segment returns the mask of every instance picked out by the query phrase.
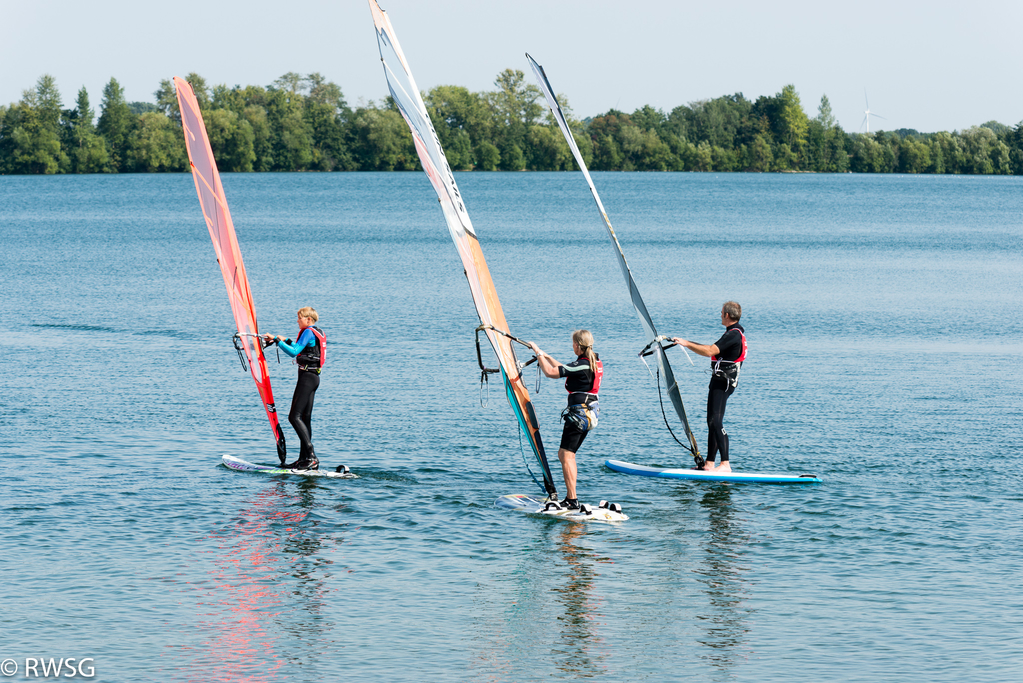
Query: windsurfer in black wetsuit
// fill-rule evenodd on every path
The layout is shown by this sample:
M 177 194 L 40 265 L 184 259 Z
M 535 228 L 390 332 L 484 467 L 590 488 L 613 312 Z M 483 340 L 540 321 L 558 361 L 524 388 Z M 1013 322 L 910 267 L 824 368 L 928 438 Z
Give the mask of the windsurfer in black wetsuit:
M 318 313 L 312 307 L 304 307 L 297 312 L 298 323 L 300 332 L 296 341 L 268 334 L 264 335 L 268 343 L 276 343 L 281 350 L 295 359 L 298 366 L 298 378 L 289 415 L 289 421 L 297 433 L 301 445 L 298 460 L 285 466 L 289 469 L 302 470 L 318 470 L 319 463 L 314 451 L 312 440 L 311 416 L 315 394 L 320 382 L 320 373 L 325 361 L 325 336 L 321 329 L 313 324 L 318 321 Z
M 708 445 L 704 470 L 724 473 L 731 472 L 729 461 L 729 443 L 728 436 L 723 427 L 723 418 L 728 397 L 733 393 L 737 385 L 739 372 L 747 354 L 747 345 L 743 327 L 739 323 L 741 316 L 741 307 L 737 302 L 729 301 L 723 305 L 721 312 L 721 324 L 727 328 L 724 334 L 713 345 L 704 345 L 678 338 L 672 338 L 673 342 L 704 356 L 711 358 L 712 368 L 707 407 Z M 715 457 L 720 450 L 721 464 L 714 467 Z
M 535 342 L 529 345 L 536 355 L 542 372 L 549 378 L 566 377 L 565 386 L 568 392 L 568 406 L 563 413 L 565 424 L 558 454 L 566 486 L 566 497 L 562 505 L 568 509 L 579 509 L 576 491 L 577 470 L 575 456 L 589 431 L 596 426 L 599 414 L 598 393 L 603 374 L 603 367 L 598 355 L 593 350 L 594 342 L 593 335 L 587 330 L 578 330 L 572 333 L 572 348 L 578 359 L 566 365 L 560 363 L 539 349 Z

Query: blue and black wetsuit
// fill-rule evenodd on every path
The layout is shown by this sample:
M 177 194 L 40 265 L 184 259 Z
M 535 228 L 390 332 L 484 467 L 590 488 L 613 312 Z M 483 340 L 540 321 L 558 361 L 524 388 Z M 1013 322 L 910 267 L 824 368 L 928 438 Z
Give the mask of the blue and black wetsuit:
M 746 342 L 743 327 L 737 323 L 730 325 L 716 343 L 720 354 L 711 358 L 713 375 L 710 380 L 707 407 L 708 443 L 706 458 L 708 465 L 714 464 L 716 455 L 720 450 L 721 464 L 729 461 L 729 445 L 728 436 L 723 427 L 723 418 L 728 397 L 733 393 L 737 385 L 739 369 L 746 356 Z
M 295 358 L 299 367 L 298 378 L 289 415 L 289 421 L 297 433 L 301 444 L 300 457 L 312 455 L 312 438 L 311 415 L 313 408 L 315 393 L 319 385 L 322 362 L 325 355 L 322 342 L 311 326 L 303 330 L 295 343 L 288 340 L 278 342 L 278 346 L 289 356 Z

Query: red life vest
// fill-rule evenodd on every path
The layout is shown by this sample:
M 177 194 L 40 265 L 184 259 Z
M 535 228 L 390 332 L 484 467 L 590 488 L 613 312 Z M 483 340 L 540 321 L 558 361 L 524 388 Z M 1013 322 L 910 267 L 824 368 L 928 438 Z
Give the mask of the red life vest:
M 568 380 L 566 380 L 565 387 L 570 394 L 577 393 L 583 393 L 597 397 L 604 372 L 602 362 L 598 359 L 596 362 L 596 368 L 590 368 L 594 375 L 594 379 L 589 391 L 577 390 L 568 389 Z M 586 356 L 580 355 L 577 360 L 586 360 L 588 365 L 590 364 Z
M 732 329 L 738 332 L 741 338 L 741 352 L 739 357 L 733 361 L 724 360 L 716 356 L 711 356 L 712 368 L 712 374 L 726 379 L 731 385 L 736 386 L 738 377 L 741 366 L 747 355 L 748 348 L 746 339 L 742 330 L 737 327 Z M 728 364 L 722 369 L 722 363 Z
M 295 359 L 298 364 L 314 368 L 323 368 L 326 358 L 326 343 L 325 334 L 318 327 L 312 326 L 305 328 L 313 333 L 316 338 L 317 342 L 316 348 L 310 349 L 308 346 L 303 349 Z
M 602 362 L 603 361 L 597 360 L 595 369 L 590 368 L 594 371 L 594 381 L 590 393 L 596 396 L 598 393 L 604 372 Z

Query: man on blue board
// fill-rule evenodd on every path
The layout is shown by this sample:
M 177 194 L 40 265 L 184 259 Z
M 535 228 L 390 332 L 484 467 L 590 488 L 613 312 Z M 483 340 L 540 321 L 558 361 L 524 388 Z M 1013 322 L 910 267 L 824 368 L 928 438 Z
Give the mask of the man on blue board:
M 747 344 L 743 328 L 739 323 L 741 316 L 741 307 L 737 302 L 727 301 L 721 308 L 721 324 L 727 328 L 715 344 L 704 345 L 679 338 L 672 338 L 673 342 L 700 355 L 711 358 L 712 377 L 710 381 L 707 406 L 708 446 L 703 470 L 721 473 L 731 472 L 729 461 L 729 444 L 727 432 L 723 429 L 723 420 L 727 399 L 735 391 L 741 366 L 747 356 Z M 714 463 L 718 451 L 721 456 L 721 463 L 715 468 Z
M 300 454 L 296 462 L 284 466 L 289 469 L 298 470 L 317 470 L 319 465 L 312 443 L 311 415 L 316 391 L 319 385 L 321 371 L 325 361 L 325 335 L 321 329 L 313 324 L 318 321 L 318 313 L 312 307 L 304 307 L 297 312 L 297 316 L 300 332 L 296 341 L 268 334 L 263 335 L 268 344 L 274 343 L 289 356 L 295 359 L 298 368 L 298 378 L 289 416 L 289 421 L 295 430 L 300 440 Z

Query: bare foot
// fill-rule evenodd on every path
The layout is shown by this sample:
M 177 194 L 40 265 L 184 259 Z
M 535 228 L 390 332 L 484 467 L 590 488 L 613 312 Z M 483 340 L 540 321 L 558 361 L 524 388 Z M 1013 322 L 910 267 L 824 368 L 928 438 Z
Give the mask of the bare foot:
M 725 461 L 715 468 L 714 471 L 718 473 L 730 473 L 731 471 L 730 465 L 728 461 Z

